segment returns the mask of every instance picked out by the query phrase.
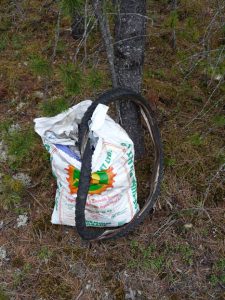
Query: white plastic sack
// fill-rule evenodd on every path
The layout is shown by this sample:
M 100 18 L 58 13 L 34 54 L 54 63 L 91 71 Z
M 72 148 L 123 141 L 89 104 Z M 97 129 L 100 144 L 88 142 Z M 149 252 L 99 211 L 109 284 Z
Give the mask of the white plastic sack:
M 92 159 L 92 176 L 85 210 L 86 226 L 106 227 L 120 226 L 126 223 L 130 222 L 139 209 L 137 201 L 137 185 L 134 167 L 134 147 L 132 141 L 124 130 L 107 115 L 108 106 L 99 104 L 95 110 L 89 127 L 91 135 L 96 143 L 95 150 Z M 34 120 L 35 124 L 35 131 L 41 136 L 44 146 L 50 154 L 50 158 L 53 174 L 57 181 L 57 187 L 54 210 L 50 221 L 54 224 L 61 224 L 75 226 L 75 209 L 78 183 L 81 166 L 80 154 L 76 145 L 78 138 L 78 124 L 80 123 L 84 113 L 91 104 L 91 100 L 85 100 L 66 111 L 56 116 L 47 118 L 38 118 Z

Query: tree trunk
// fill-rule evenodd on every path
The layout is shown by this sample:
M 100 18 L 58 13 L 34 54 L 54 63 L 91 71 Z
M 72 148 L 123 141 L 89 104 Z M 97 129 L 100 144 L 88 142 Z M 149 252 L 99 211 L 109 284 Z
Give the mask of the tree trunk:
M 108 20 L 104 8 L 105 1 L 101 0 L 92 0 L 94 11 L 99 23 L 100 28 L 108 59 L 112 79 L 113 87 L 123 87 L 130 88 L 136 92 L 140 92 L 142 79 L 142 72 L 144 59 L 144 55 L 146 28 L 146 0 L 113 0 L 113 4 L 118 6 L 118 12 L 115 23 L 115 33 L 114 48 L 113 45 L 113 39 L 110 32 Z M 144 139 L 139 108 L 134 104 L 125 100 L 123 103 L 117 103 L 117 110 L 119 110 L 119 115 L 120 123 L 134 142 L 135 152 L 135 158 L 139 158 L 143 156 L 144 152 Z
M 137 92 L 140 92 L 141 88 L 143 68 L 146 28 L 146 0 L 119 0 L 118 4 L 119 6 L 119 10 L 116 18 L 115 27 L 114 60 L 118 86 L 130 88 Z M 123 128 L 125 129 L 134 143 L 135 147 L 136 158 L 140 158 L 144 153 L 144 143 L 143 132 L 140 120 L 140 112 L 137 106 L 130 102 L 126 101 L 120 104 L 120 114 Z

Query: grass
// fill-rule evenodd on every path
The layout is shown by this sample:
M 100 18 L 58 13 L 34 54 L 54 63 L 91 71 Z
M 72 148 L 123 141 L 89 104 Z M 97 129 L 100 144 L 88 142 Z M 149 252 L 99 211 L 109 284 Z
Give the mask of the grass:
M 42 102 L 40 106 L 41 106 L 41 111 L 44 117 L 45 116 L 50 116 L 48 117 L 54 116 L 68 109 L 69 107 L 67 100 L 64 98 L 56 98 L 52 99 L 48 99 L 47 101 Z
M 26 279 L 26 278 L 30 271 L 32 267 L 29 263 L 27 263 L 20 269 L 16 269 L 13 274 L 13 286 L 16 287 L 20 286 Z
M 104 77 L 103 73 L 98 70 L 94 69 L 92 69 L 89 73 L 87 77 L 87 79 L 88 85 L 90 89 L 95 90 L 99 89 L 103 84 Z
M 39 252 L 38 254 L 38 258 L 41 260 L 44 260 L 45 261 L 49 259 L 53 254 L 53 252 L 49 250 L 47 246 L 43 246 Z
M 5 136 L 4 140 L 8 148 L 9 162 L 11 167 L 15 170 L 22 166 L 25 162 L 29 161 L 32 156 L 32 153 L 34 150 L 36 139 L 35 133 L 34 133 L 33 129 L 29 128 L 27 128 L 27 129 L 19 131 L 12 132 Z
M 61 65 L 60 64 L 59 70 L 60 78 L 64 85 L 66 93 L 69 95 L 79 94 L 81 90 L 82 76 L 81 72 L 74 64 L 70 63 L 67 64 Z
M 131 241 L 131 250 L 133 258 L 128 262 L 128 266 L 131 268 L 137 269 L 138 268 L 148 270 L 150 269 L 155 271 L 158 272 L 162 271 L 163 267 L 165 263 L 165 257 L 162 255 L 158 255 L 156 251 L 156 246 L 153 244 L 149 246 L 145 247 L 140 246 L 140 245 L 136 240 L 132 240 L 134 241 Z
M 32 55 L 29 61 L 29 65 L 31 70 L 34 75 L 39 76 L 47 77 L 51 75 L 52 71 L 51 65 L 50 64 L 48 60 L 40 56 L 34 55 Z
M 225 259 L 223 258 L 221 258 L 221 259 L 215 262 L 213 266 L 213 274 L 211 274 L 210 279 L 210 281 L 213 286 L 217 286 L 218 284 L 223 285 L 225 284 Z
M 62 0 L 60 3 L 61 8 L 66 15 L 73 16 L 73 15 L 75 12 L 80 10 L 80 12 L 83 5 L 84 5 L 84 1 L 82 0 Z
M 7 47 L 8 46 L 9 40 L 7 34 L 2 34 L 0 37 L 0 52 L 4 51 Z
M 3 288 L 2 289 L 0 285 L 0 300 L 9 300 L 10 298 L 9 297 L 5 292 Z

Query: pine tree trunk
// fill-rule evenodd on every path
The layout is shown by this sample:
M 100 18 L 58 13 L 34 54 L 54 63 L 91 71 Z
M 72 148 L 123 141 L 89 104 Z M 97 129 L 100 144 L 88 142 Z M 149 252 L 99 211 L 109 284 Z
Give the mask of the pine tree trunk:
M 141 88 L 143 68 L 145 43 L 146 29 L 146 0 L 119 0 L 119 11 L 116 18 L 115 27 L 114 59 L 114 61 L 118 86 L 130 88 L 137 92 L 140 92 Z M 120 113 L 123 127 L 127 132 L 134 143 L 135 147 L 136 158 L 140 158 L 144 153 L 144 145 L 143 132 L 140 120 L 140 112 L 136 105 L 130 102 L 124 102 L 120 104 Z

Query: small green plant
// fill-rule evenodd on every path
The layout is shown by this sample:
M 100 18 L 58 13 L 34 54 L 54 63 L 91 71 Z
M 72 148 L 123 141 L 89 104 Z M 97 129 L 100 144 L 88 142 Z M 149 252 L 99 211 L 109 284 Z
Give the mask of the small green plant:
M 129 267 L 132 268 L 151 269 L 156 271 L 159 272 L 161 271 L 164 265 L 165 261 L 165 259 L 163 255 L 158 255 L 156 252 L 156 246 L 153 244 L 149 246 L 145 247 L 141 246 L 136 240 L 132 240 L 134 241 L 131 241 L 131 253 L 133 254 L 134 258 L 131 259 L 128 264 Z
M 68 102 L 63 98 L 57 98 L 55 99 L 50 99 L 46 101 L 42 102 L 41 106 L 41 110 L 44 116 L 53 116 L 58 114 L 68 109 L 69 107 Z
M 29 62 L 31 71 L 32 71 L 34 75 L 41 76 L 50 76 L 52 69 L 50 64 L 45 58 L 38 56 L 35 55 L 31 57 Z
M 22 49 L 23 45 L 23 41 L 22 37 L 17 35 L 13 35 L 12 40 L 12 45 L 14 50 L 18 50 Z
M 43 246 L 39 252 L 38 254 L 38 258 L 41 260 L 48 260 L 53 254 L 53 252 L 49 250 L 47 246 Z
M 2 287 L 0 285 L 0 300 L 9 300 L 10 299 Z
M 6 134 L 8 134 L 9 129 L 13 122 L 11 121 L 13 120 L 7 119 L 3 121 L 1 121 L 0 126 L 0 137 L 3 139 Z
M 224 285 L 225 283 L 225 259 L 223 258 L 221 258 L 214 263 L 213 268 L 213 274 L 211 274 L 210 279 L 211 284 L 214 286 L 215 286 L 220 283 L 220 284 Z
M 171 11 L 171 12 L 169 16 L 165 22 L 165 25 L 170 28 L 173 29 L 175 29 L 177 27 L 179 19 L 178 18 L 178 12 L 175 10 Z
M 84 4 L 84 0 L 61 0 L 60 3 L 61 8 L 65 15 L 73 16 L 76 11 L 81 11 L 81 9 Z
M 67 283 L 69 282 L 64 281 L 61 276 L 57 275 L 46 274 L 42 272 L 39 277 L 38 280 L 38 286 L 37 291 L 39 296 L 44 299 L 59 299 L 63 300 L 72 299 L 73 297 L 71 286 Z
M 63 54 L 66 48 L 66 44 L 62 41 L 59 41 L 57 45 L 56 52 L 58 54 Z
M 15 209 L 15 206 L 19 204 L 21 200 L 24 193 L 24 187 L 23 183 L 19 180 L 17 180 L 12 177 L 8 175 L 3 175 L 1 179 L 0 190 L 0 206 L 4 208 L 5 209 Z
M 68 64 L 60 66 L 60 75 L 61 79 L 64 84 L 66 90 L 68 94 L 77 94 L 80 92 L 81 88 L 81 84 L 82 78 L 80 70 L 73 64 L 72 63 L 68 63 Z
M 223 258 L 219 260 L 216 262 L 216 268 L 220 271 L 224 271 L 225 273 L 225 258 Z
M 210 281 L 213 287 L 214 286 L 215 286 L 219 283 L 223 285 L 224 283 L 225 285 L 225 274 L 220 275 L 212 274 L 210 277 Z
M 0 52 L 5 50 L 7 48 L 9 40 L 8 39 L 8 35 L 6 34 L 2 34 L 0 37 Z
M 201 146 L 203 144 L 203 140 L 202 136 L 198 133 L 196 133 L 190 136 L 190 141 L 192 145 L 197 146 Z
M 176 159 L 175 158 L 171 158 L 165 157 L 164 162 L 165 166 L 166 166 L 170 167 L 175 165 L 176 163 Z
M 148 69 L 144 71 L 144 78 L 148 79 L 153 78 L 154 78 L 154 72 L 150 69 Z
M 181 255 L 182 259 L 185 263 L 190 264 L 188 265 L 192 264 L 193 260 L 193 251 L 191 247 L 187 244 L 181 244 L 177 246 L 176 249 Z
M 139 246 L 139 244 L 137 240 L 132 240 L 130 244 L 131 250 L 132 252 L 136 252 L 138 250 Z
M 219 116 L 215 116 L 213 119 L 213 123 L 217 126 L 215 127 L 224 127 L 225 125 L 225 116 L 221 115 L 217 115 Z
M 27 263 L 26 262 L 22 269 L 18 269 L 14 272 L 13 277 L 13 283 L 14 287 L 18 287 L 26 278 L 26 277 L 30 271 L 32 267 L 31 264 Z
M 103 74 L 99 71 L 95 69 L 92 69 L 88 75 L 87 79 L 89 87 L 93 89 L 97 89 L 100 88 L 103 82 Z
M 200 33 L 196 25 L 196 21 L 193 17 L 189 17 L 185 19 L 184 29 L 178 33 L 178 34 L 187 40 L 191 42 L 197 42 L 199 40 L 200 34 Z
M 11 132 L 11 133 L 5 136 L 5 142 L 8 148 L 8 153 L 10 157 L 9 161 L 9 165 L 14 169 L 16 169 L 22 165 L 25 161 L 31 157 L 32 153 L 31 153 L 34 147 L 35 143 L 35 134 L 33 130 L 29 128 L 29 129 L 18 131 Z

